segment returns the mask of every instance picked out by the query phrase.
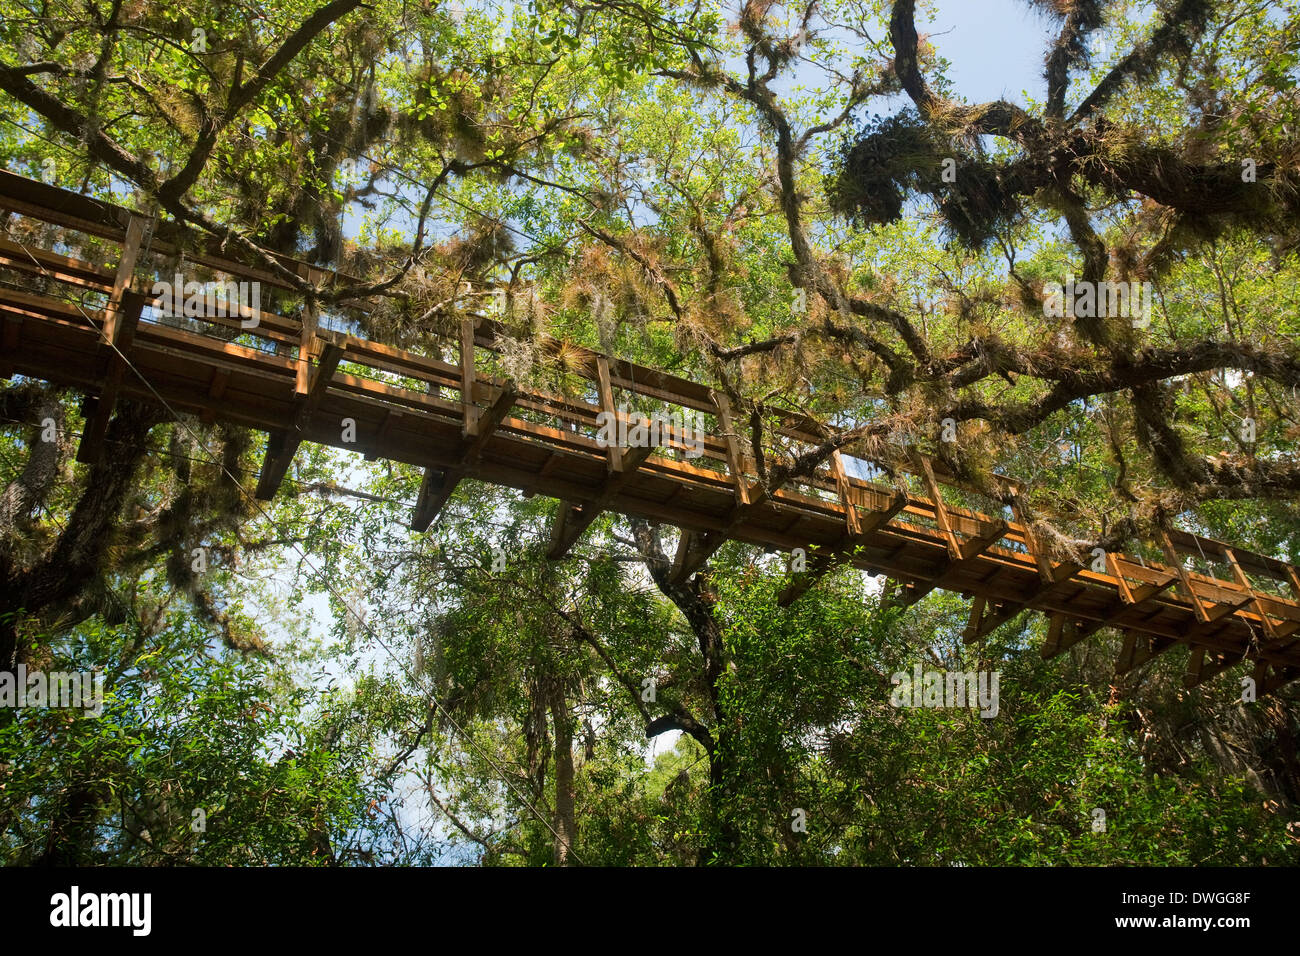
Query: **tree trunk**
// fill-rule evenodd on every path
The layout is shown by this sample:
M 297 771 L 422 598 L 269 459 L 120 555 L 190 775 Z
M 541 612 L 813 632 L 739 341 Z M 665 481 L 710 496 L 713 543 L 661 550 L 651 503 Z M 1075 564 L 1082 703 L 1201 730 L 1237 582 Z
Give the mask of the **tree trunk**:
M 555 853 L 556 866 L 572 865 L 572 849 L 576 836 L 575 799 L 575 770 L 573 754 L 573 721 L 570 715 L 560 679 L 552 677 L 551 709 L 554 732 L 554 746 L 555 762 L 554 823 L 556 832 Z

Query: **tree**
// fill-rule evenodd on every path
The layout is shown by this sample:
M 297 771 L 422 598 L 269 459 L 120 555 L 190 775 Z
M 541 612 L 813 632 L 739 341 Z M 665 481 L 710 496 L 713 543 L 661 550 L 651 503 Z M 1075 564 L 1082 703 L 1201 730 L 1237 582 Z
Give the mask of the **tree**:
M 328 316 L 389 343 L 439 356 L 462 319 L 491 309 L 504 329 L 490 373 L 582 400 L 572 349 L 546 346 L 547 335 L 698 379 L 724 394 L 762 496 L 816 473 L 835 452 L 873 462 L 900 487 L 913 450 L 930 452 L 962 486 L 951 502 L 991 513 L 1017 508 L 1057 559 L 1128 549 L 1175 523 L 1273 554 L 1297 554 L 1296 283 L 1296 18 L 1233 0 L 1035 4 L 1060 30 L 1044 55 L 1045 101 L 967 105 L 950 85 L 910 2 L 675 7 L 622 0 L 540 3 L 503 15 L 442 5 L 271 2 L 242 7 L 84 5 L 45 19 L 5 4 L 0 94 L 21 124 L 0 135 L 3 158 L 103 197 L 137 189 L 140 210 L 195 227 L 287 283 L 266 307 Z M 120 670 L 115 727 L 71 724 L 86 773 L 44 748 L 13 779 L 5 843 L 13 859 L 429 861 L 443 852 L 486 863 L 734 863 L 1227 862 L 1295 859 L 1295 690 L 1248 710 L 1229 676 L 1188 691 L 1164 659 L 1121 681 L 1107 672 L 1114 641 L 1104 633 L 1053 662 L 1033 661 L 1040 625 L 1016 620 L 982 646 L 960 644 L 960 601 L 936 591 L 904 615 L 897 591 L 835 568 L 789 609 L 785 564 L 737 543 L 603 515 L 561 562 L 548 557 L 555 507 L 464 481 L 427 537 L 405 530 L 418 472 L 304 450 L 285 494 L 263 515 L 240 490 L 259 440 L 124 403 L 109 428 L 115 454 L 70 472 L 71 440 L 42 444 L 37 422 L 77 429 L 70 397 L 21 381 L 3 389 L 9 462 L 0 510 L 4 663 L 46 660 L 73 637 L 85 646 L 65 659 Z M 325 594 L 336 619 L 330 659 L 352 677 L 351 693 L 320 698 L 240 601 L 240 561 L 271 575 L 286 560 L 290 609 Z M 1001 716 L 890 706 L 891 677 L 917 663 L 1005 673 Z M 230 746 L 204 738 L 176 772 L 155 761 L 137 703 L 159 694 L 175 717 L 230 724 Z M 184 836 L 181 798 L 256 825 L 244 844 Z M 198 650 L 206 634 L 226 639 L 205 653 L 236 686 L 227 694 L 196 667 L 138 662 Z M 52 731 L 25 716 L 4 725 L 6 755 Z M 798 443 L 777 429 L 782 410 L 804 414 L 820 440 Z M 130 794 L 118 843 L 96 837 L 118 794 Z M 267 826 L 251 794 L 274 787 L 286 826 Z M 681 739 L 650 768 L 642 748 L 672 732 Z M 194 571 L 192 549 L 205 549 L 215 573 Z M 672 573 L 674 546 L 691 573 Z

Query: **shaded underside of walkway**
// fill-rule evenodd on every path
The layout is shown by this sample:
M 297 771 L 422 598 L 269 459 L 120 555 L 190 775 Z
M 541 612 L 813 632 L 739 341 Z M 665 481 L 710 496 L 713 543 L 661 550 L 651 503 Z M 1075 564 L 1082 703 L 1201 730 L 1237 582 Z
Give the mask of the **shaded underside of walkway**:
M 1014 509 L 973 507 L 977 494 L 948 479 L 938 463 L 913 452 L 891 463 L 898 485 L 859 478 L 857 463 L 835 452 L 818 473 L 770 491 L 759 481 L 745 429 L 736 427 L 727 396 L 705 385 L 569 344 L 543 341 L 581 386 L 564 393 L 519 389 L 502 373 L 500 325 L 489 318 L 465 319 L 438 355 L 418 354 L 337 330 L 367 302 L 319 315 L 286 281 L 183 227 L 0 171 L 0 374 L 35 378 L 80 390 L 90 398 L 78 458 L 87 462 L 104 453 L 104 432 L 117 401 L 126 398 L 269 433 L 256 496 L 273 497 L 302 441 L 343 448 L 425 469 L 411 527 L 426 530 L 462 479 L 475 479 L 561 500 L 549 555 L 559 560 L 603 511 L 654 519 L 683 529 L 673 571 L 679 579 L 696 572 L 728 539 L 806 555 L 807 571 L 791 575 L 780 602 L 788 606 L 840 561 L 897 579 L 909 605 L 938 587 L 973 599 L 966 640 L 977 641 L 1027 608 L 1051 617 L 1044 655 L 1057 654 L 1106 627 L 1125 635 L 1117 672 L 1128 671 L 1175 647 L 1186 646 L 1189 687 L 1245 662 L 1261 696 L 1300 675 L 1300 578 L 1291 564 L 1180 531 L 1149 544 L 1163 561 L 1115 553 L 1080 564 L 1050 554 Z M 279 302 L 280 312 L 182 316 L 167 314 L 150 294 L 156 279 L 171 281 L 178 271 L 187 281 L 260 282 L 263 305 Z M 701 457 L 685 455 L 695 435 L 663 429 L 657 447 L 606 447 L 599 439 L 599 414 L 635 406 L 632 424 L 696 415 L 706 426 Z M 789 414 L 777 433 L 793 454 L 825 439 L 825 429 L 802 415 Z M 341 277 L 276 254 L 279 263 L 321 287 Z

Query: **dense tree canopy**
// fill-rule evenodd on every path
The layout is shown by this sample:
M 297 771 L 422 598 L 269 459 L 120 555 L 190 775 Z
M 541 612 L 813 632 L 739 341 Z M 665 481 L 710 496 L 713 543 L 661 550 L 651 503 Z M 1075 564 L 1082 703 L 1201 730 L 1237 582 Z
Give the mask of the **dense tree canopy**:
M 1042 53 L 1046 98 L 969 103 L 924 32 L 931 5 L 899 0 L 732 4 L 541 0 L 525 5 L 289 0 L 235 3 L 0 0 L 0 157 L 6 168 L 184 224 L 285 280 L 269 306 L 287 314 L 308 304 L 376 340 L 440 356 L 463 316 L 493 311 L 502 322 L 501 371 L 516 381 L 573 393 L 572 354 L 540 346 L 545 335 L 697 379 L 728 394 L 766 490 L 812 473 L 841 449 L 899 484 L 911 449 L 933 454 L 967 490 L 959 501 L 992 514 L 1013 503 L 1057 557 L 1078 559 L 1094 547 L 1138 554 L 1159 530 L 1178 527 L 1296 562 L 1300 553 L 1300 97 L 1300 16 L 1294 4 L 1235 0 L 1032 0 L 1056 38 Z M 842 567 L 784 609 L 785 561 L 732 541 L 684 582 L 669 575 L 676 528 L 604 514 L 564 562 L 545 559 L 556 503 L 467 481 L 426 535 L 406 530 L 419 472 L 304 445 L 278 498 L 263 507 L 247 494 L 265 437 L 122 401 L 97 462 L 74 461 L 85 410 L 75 393 L 15 377 L 0 387 L 0 668 L 102 669 L 109 691 L 103 717 L 0 709 L 0 849 L 17 863 L 911 864 L 1292 862 L 1300 861 L 1300 765 L 1295 686 L 1246 704 L 1231 674 L 1189 690 L 1169 659 L 1117 679 L 1112 631 L 1045 662 L 1042 621 L 1018 617 L 982 644 L 963 644 L 964 601 L 940 590 L 907 609 L 893 585 Z M 1001 672 L 999 714 L 892 707 L 892 675 L 916 665 Z M 1066 284 L 1151 289 L 1148 316 L 1051 306 Z M 822 444 L 796 446 L 775 427 L 781 409 L 818 422 Z M 339 273 L 337 281 L 288 270 L 278 253 Z M 6 240 L 35 243 L 29 224 L 4 216 Z M 45 419 L 58 422 L 59 442 L 38 440 Z

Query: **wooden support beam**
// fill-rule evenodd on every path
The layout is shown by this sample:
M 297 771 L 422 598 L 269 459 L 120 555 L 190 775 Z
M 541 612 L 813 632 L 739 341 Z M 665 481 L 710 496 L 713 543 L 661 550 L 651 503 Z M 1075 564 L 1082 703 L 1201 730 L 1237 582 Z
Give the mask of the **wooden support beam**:
M 309 301 L 304 305 L 301 331 L 296 364 L 296 373 L 295 392 L 300 398 L 309 394 L 311 383 L 311 361 L 316 343 L 317 318 L 314 304 Z
M 475 434 L 462 438 L 458 465 L 446 468 L 431 467 L 425 470 L 409 526 L 415 532 L 424 532 L 449 500 L 459 483 L 477 464 L 488 441 L 502 421 L 506 418 L 518 397 L 518 392 L 512 382 L 501 389 L 491 406 L 475 418 Z
M 793 575 L 778 597 L 778 607 L 788 608 L 811 589 L 816 583 L 838 563 L 836 559 L 839 555 L 836 551 L 820 551 L 813 557 L 812 566 L 804 571 Z
M 1004 602 L 985 614 L 984 610 L 983 599 L 979 599 L 980 614 L 977 618 L 973 613 L 963 638 L 967 644 L 984 637 L 1026 609 L 1032 604 L 1045 598 L 1067 584 L 1083 567 L 1075 562 L 1062 562 L 1051 569 L 1049 579 L 1028 595 L 1015 602 Z
M 1134 595 L 1123 574 L 1116 556 L 1106 551 L 1106 563 L 1109 573 L 1116 579 L 1118 592 L 1124 604 L 1134 604 Z
M 1288 564 L 1285 566 L 1284 571 L 1295 598 L 1300 602 L 1300 576 L 1294 566 Z
M 1271 640 L 1276 640 L 1281 636 L 1277 627 L 1268 614 L 1258 594 L 1254 589 L 1252 583 L 1242 568 L 1232 548 L 1224 548 L 1223 552 L 1229 564 L 1238 583 L 1249 593 L 1254 604 L 1256 613 L 1260 617 L 1265 635 Z
M 1103 628 L 1120 624 L 1131 616 L 1135 616 L 1148 607 L 1147 602 L 1177 582 L 1179 577 L 1171 572 L 1163 582 L 1158 582 L 1142 586 L 1135 591 L 1127 590 L 1121 592 L 1121 599 L 1103 619 L 1083 624 L 1068 622 L 1055 645 L 1044 644 L 1043 657 L 1048 658 L 1064 651 Z
M 146 299 L 143 293 L 128 290 L 122 296 L 113 312 L 115 317 L 111 330 L 113 338 L 108 340 L 112 344 L 104 349 L 107 353 L 107 363 L 94 412 L 88 417 L 76 457 L 79 462 L 92 464 L 103 454 L 103 441 L 124 380 L 137 327 Z
M 268 434 L 267 445 L 255 494 L 259 500 L 269 500 L 273 498 L 287 470 L 298 445 L 297 441 L 292 440 L 286 430 Z
M 548 559 L 555 560 L 551 556 L 563 556 L 578 536 L 571 533 L 569 529 L 571 525 L 577 518 L 581 510 L 581 505 L 562 499 L 558 503 L 557 513 L 551 527 L 549 540 Z
M 1115 674 L 1121 674 L 1131 670 L 1137 653 L 1139 636 L 1137 632 L 1129 630 L 1124 630 L 1120 655 L 1115 668 Z
M 1009 529 L 1008 523 L 999 519 L 989 526 L 977 536 L 958 545 L 958 558 L 954 559 L 950 558 L 936 577 L 923 583 L 919 582 L 907 585 L 901 598 L 904 607 L 913 605 L 937 588 L 945 588 L 956 580 L 963 571 L 977 564 L 979 557 L 990 547 L 1003 538 Z
M 952 526 L 929 457 L 921 453 L 915 456 L 935 512 L 936 522 L 947 547 L 951 561 L 960 561 L 963 557 L 959 539 Z
M 7 380 L 13 377 L 14 371 L 13 363 L 8 357 L 12 356 L 18 351 L 22 324 L 23 319 L 18 316 L 6 314 L 3 318 L 3 323 L 0 329 L 0 378 Z
M 401 410 L 389 409 L 386 413 L 381 425 L 369 450 L 365 452 L 364 457 L 365 461 L 375 461 L 380 457 L 379 446 L 387 441 L 393 429 L 401 424 L 404 414 Z
M 1228 601 L 1215 604 L 1206 611 L 1204 625 L 1192 629 L 1192 634 L 1199 633 L 1213 624 L 1243 608 L 1254 601 L 1253 595 L 1247 593 L 1232 601 Z
M 105 310 L 101 336 L 101 353 L 104 358 L 104 377 L 94 414 L 88 419 L 77 453 L 77 461 L 84 463 L 95 462 L 102 453 L 102 446 L 108 423 L 114 411 L 138 323 L 147 298 L 144 294 L 132 291 L 135 269 L 148 224 L 144 218 L 134 216 L 129 220 L 122 250 Z
M 1256 689 L 1257 697 L 1262 697 L 1273 693 L 1286 684 L 1300 676 L 1300 667 L 1271 665 L 1266 662 L 1260 662 L 1255 671 Z
M 306 393 L 298 397 L 292 429 L 270 434 L 255 495 L 261 501 L 273 498 L 286 473 L 301 442 L 303 433 L 324 397 L 342 356 L 342 349 L 331 342 L 324 347 L 319 364 L 311 372 Z
M 216 421 L 215 405 L 222 400 L 230 382 L 232 373 L 229 369 L 219 367 L 214 369 L 208 386 L 207 397 L 209 401 L 201 417 L 202 421 L 206 424 L 211 424 Z
M 720 529 L 684 538 L 687 547 L 684 552 L 680 545 L 670 575 L 670 583 L 679 584 L 698 571 L 719 548 L 729 540 L 735 528 L 745 521 L 768 500 L 768 490 L 760 488 L 751 492 L 749 502 L 735 505 Z
M 212 380 L 208 382 L 208 397 L 214 402 L 220 402 L 226 393 L 226 386 L 230 384 L 230 368 L 213 368 L 212 373 Z
M 540 478 L 545 478 L 550 476 L 554 470 L 563 460 L 563 455 L 557 452 L 549 454 L 538 473 Z
M 459 483 L 462 473 L 455 469 L 446 469 L 431 467 L 424 472 L 418 493 L 417 500 L 410 521 L 410 529 L 417 532 L 425 532 L 434 519 L 450 498 Z
M 1048 659 L 1071 648 L 1086 638 L 1091 632 L 1085 631 L 1083 625 L 1063 615 L 1058 615 L 1063 619 L 1060 632 L 1053 641 L 1049 633 L 1049 640 L 1045 642 L 1042 651 L 1042 658 Z
M 983 596 L 977 595 L 973 598 L 971 613 L 963 633 L 963 643 L 971 643 L 978 639 L 985 616 L 987 601 Z
M 1001 519 L 996 519 L 990 524 L 986 525 L 984 530 L 979 534 L 961 544 L 961 562 L 972 562 L 983 554 L 1006 535 L 1010 529 L 1009 523 Z
M 895 496 L 886 508 L 870 512 L 861 520 L 859 537 L 866 538 L 885 527 L 896 516 L 906 508 L 910 501 L 908 496 L 903 490 L 897 490 Z
M 551 560 L 561 559 L 598 516 L 623 490 L 654 450 L 653 446 L 629 449 L 624 461 L 624 470 L 610 476 L 606 481 L 597 499 L 575 507 L 561 500 L 560 510 L 552 530 L 550 548 L 546 557 Z
M 1178 644 L 1176 640 L 1149 634 L 1141 634 L 1133 630 L 1126 630 L 1120 656 L 1116 663 L 1115 672 L 1117 676 L 1125 674 L 1153 659 Z
M 1063 614 L 1057 613 L 1050 616 L 1049 627 L 1049 632 L 1044 644 L 1042 652 L 1043 659 L 1047 659 L 1061 652 L 1069 644 L 1063 645 L 1063 640 L 1069 638 L 1066 632 L 1067 628 L 1073 630 L 1074 624 Z
M 800 598 L 839 561 L 851 555 L 860 545 L 864 545 L 871 534 L 882 528 L 908 505 L 909 499 L 905 492 L 899 491 L 889 506 L 882 510 L 871 512 L 859 522 L 859 532 L 855 535 L 847 535 L 840 545 L 832 549 L 819 551 L 814 558 L 814 567 L 804 572 L 795 574 L 778 597 L 778 606 L 787 608 Z
M 312 385 L 311 361 L 321 352 L 322 339 L 318 336 L 318 315 L 315 300 L 309 297 L 303 307 L 296 362 L 296 372 L 295 393 L 301 402 L 310 392 Z M 330 278 L 330 273 L 306 263 L 296 263 L 296 273 L 318 289 Z
M 105 310 L 105 318 L 101 341 L 106 344 L 117 342 L 120 335 L 118 327 L 123 315 L 125 295 L 132 289 L 135 270 L 141 247 L 149 222 L 139 216 L 132 216 L 127 227 L 121 256 L 117 267 L 109 300 Z M 142 296 L 140 310 L 145 302 Z M 137 310 L 136 319 L 140 316 Z
M 1053 583 L 1053 565 L 1047 553 L 1046 549 L 1042 547 L 1027 518 L 1020 503 L 1019 496 L 1014 496 L 1012 503 L 1013 515 L 1020 524 L 1026 548 L 1030 555 L 1034 560 L 1041 579 L 1045 583 Z
M 669 575 L 670 583 L 677 584 L 684 580 L 691 573 L 686 570 L 692 553 L 700 547 L 704 536 L 694 531 L 683 529 L 680 534 L 678 543 Z
M 1160 540 L 1168 562 L 1178 574 L 1182 596 L 1192 604 L 1196 616 L 1201 623 L 1208 623 L 1210 619 L 1203 604 L 1194 589 L 1193 584 L 1178 552 L 1173 543 L 1167 530 L 1163 528 L 1160 531 Z
M 1228 655 L 1212 653 L 1203 647 L 1194 646 L 1190 648 L 1187 670 L 1182 681 L 1185 687 L 1192 688 L 1208 681 L 1239 664 L 1245 659 L 1245 655 Z
M 477 462 L 492 435 L 508 415 L 520 395 L 513 382 L 508 382 L 500 391 L 489 408 L 479 414 L 476 434 L 466 443 L 465 460 L 467 466 L 471 466 Z
M 862 524 L 856 507 L 854 490 L 849 481 L 841 452 L 838 449 L 832 452 L 830 463 L 832 474 L 836 483 L 837 492 L 845 512 L 846 524 L 846 531 L 850 536 L 862 534 Z
M 460 325 L 459 363 L 461 380 L 460 387 L 460 398 L 463 409 L 462 435 L 467 439 L 478 434 L 479 411 L 474 402 L 474 389 L 476 376 L 474 351 L 475 347 L 475 321 L 470 318 L 464 318 Z
M 614 427 L 614 437 L 607 446 L 607 468 L 610 473 L 618 473 L 624 470 L 624 449 L 618 444 L 618 437 L 623 431 L 620 413 L 614 403 L 608 357 L 599 354 L 596 358 L 598 394 L 600 407 Z
M 717 419 L 723 431 L 723 437 L 727 452 L 727 465 L 734 484 L 737 504 L 750 504 L 750 490 L 745 471 L 745 459 L 742 446 L 734 425 L 733 412 L 730 400 L 726 393 L 715 389 L 712 394 Z

